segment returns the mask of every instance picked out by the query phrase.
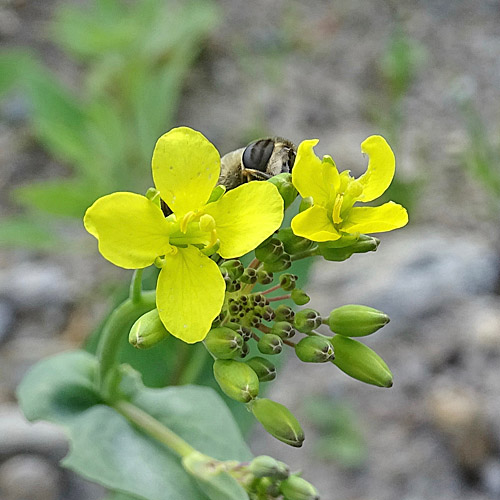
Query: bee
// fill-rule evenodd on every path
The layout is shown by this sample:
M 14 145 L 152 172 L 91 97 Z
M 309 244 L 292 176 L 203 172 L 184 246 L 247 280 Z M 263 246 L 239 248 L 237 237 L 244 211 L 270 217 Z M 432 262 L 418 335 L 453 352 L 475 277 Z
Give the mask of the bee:
M 288 173 L 292 171 L 296 156 L 296 148 L 294 144 L 286 139 L 278 137 L 260 139 L 252 142 L 247 146 L 230 152 L 224 155 L 221 159 L 221 169 L 219 178 L 217 184 L 226 186 L 227 191 L 252 180 L 266 180 L 281 173 Z M 162 199 L 161 201 L 161 207 L 165 216 L 169 216 L 172 212 Z
M 295 161 L 296 153 L 296 147 L 289 140 L 279 137 L 260 139 L 252 142 L 247 146 L 228 153 L 221 158 L 221 171 L 218 184 L 223 185 L 229 190 L 252 180 L 266 180 L 281 173 L 287 173 L 291 172 Z

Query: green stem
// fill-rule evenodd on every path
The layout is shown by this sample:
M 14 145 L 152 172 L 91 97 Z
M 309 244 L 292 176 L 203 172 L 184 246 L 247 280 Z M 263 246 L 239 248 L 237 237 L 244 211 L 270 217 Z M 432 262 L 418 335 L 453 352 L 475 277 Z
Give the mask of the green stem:
M 179 385 L 184 385 L 196 383 L 197 380 L 205 365 L 208 358 L 206 349 L 203 344 L 198 344 L 191 347 L 193 352 L 189 361 L 189 364 L 186 366 L 178 380 Z
M 320 253 L 318 247 L 316 246 L 309 250 L 304 251 L 298 253 L 291 256 L 291 260 L 294 261 L 300 260 L 306 258 L 315 256 L 320 255 Z
M 108 374 L 118 363 L 121 351 L 121 339 L 136 319 L 145 313 L 151 310 L 155 307 L 156 299 L 156 291 L 142 292 L 139 300 L 135 301 L 130 298 L 126 300 L 113 311 L 106 322 L 102 331 L 97 350 L 97 355 L 99 362 L 98 386 L 102 391 Z M 132 286 L 135 291 L 135 285 Z
M 134 424 L 140 429 L 153 438 L 166 446 L 182 458 L 196 451 L 193 447 L 163 424 L 147 413 L 133 404 L 124 400 L 120 400 L 113 403 L 113 408 Z
M 132 301 L 132 302 L 136 303 L 140 302 L 142 294 L 142 280 L 143 268 L 135 270 L 131 281 L 130 288 L 129 297 Z

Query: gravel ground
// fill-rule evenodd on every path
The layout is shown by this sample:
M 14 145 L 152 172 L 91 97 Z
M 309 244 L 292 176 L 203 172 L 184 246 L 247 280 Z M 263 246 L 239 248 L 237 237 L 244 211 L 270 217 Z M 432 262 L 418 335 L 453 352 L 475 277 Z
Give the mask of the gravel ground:
M 361 303 L 382 309 L 392 317 L 391 324 L 366 342 L 382 355 L 394 372 L 395 384 L 391 391 L 373 388 L 351 380 L 332 366 L 307 366 L 291 359 L 270 389 L 271 397 L 289 406 L 305 424 L 307 438 L 302 450 L 291 450 L 257 429 L 251 443 L 255 452 L 277 455 L 298 469 L 320 489 L 324 500 L 492 500 L 500 498 L 500 299 L 498 295 L 498 223 L 484 192 L 460 167 L 460 157 L 471 147 L 457 105 L 457 94 L 468 93 L 493 135 L 500 122 L 500 5 L 492 0 L 372 2 L 219 1 L 225 16 L 188 80 L 177 122 L 202 130 L 224 153 L 260 135 L 281 135 L 297 142 L 305 138 L 319 137 L 318 154 L 331 153 L 340 169 L 364 170 L 359 144 L 371 133 L 384 133 L 374 115 L 382 119 L 388 101 L 377 65 L 397 21 L 424 51 L 421 68 L 402 103 L 403 114 L 397 151 L 398 175 L 402 181 L 418 180 L 418 199 L 409 228 L 384 236 L 376 254 L 356 256 L 344 264 L 318 264 L 308 285 L 313 305 L 323 313 L 343 303 Z M 0 430 L 6 435 L 16 429 L 23 445 L 0 438 L 0 487 L 6 500 L 25 498 L 91 500 L 99 498 L 101 491 L 54 467 L 65 450 L 64 441 L 54 428 L 24 426 L 14 405 L 14 389 L 28 367 L 42 357 L 78 345 L 106 310 L 106 304 L 91 301 L 99 280 L 114 280 L 123 275 L 94 254 L 55 256 L 1 250 L 0 255 Z M 10 188 L 31 178 L 59 176 L 66 169 L 45 155 L 33 142 L 23 123 L 12 121 L 14 105 L 3 106 L 0 118 L 0 210 L 10 213 L 16 209 L 6 201 Z M 54 2 L 0 0 L 0 41 L 7 46 L 28 44 L 39 49 L 49 65 L 68 82 L 77 81 L 78 71 L 45 39 L 44 28 Z M 326 438 L 307 416 L 308 398 L 313 395 L 351 410 L 366 450 L 356 464 L 319 458 L 316 445 Z M 37 478 L 47 479 L 35 494 L 21 490 Z

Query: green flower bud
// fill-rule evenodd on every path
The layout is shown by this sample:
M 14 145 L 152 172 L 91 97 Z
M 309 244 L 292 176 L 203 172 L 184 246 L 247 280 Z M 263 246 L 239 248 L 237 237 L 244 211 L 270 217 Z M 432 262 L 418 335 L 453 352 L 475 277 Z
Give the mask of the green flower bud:
M 317 310 L 307 308 L 300 311 L 295 315 L 294 324 L 295 328 L 300 332 L 308 334 L 313 330 L 321 325 L 322 321 L 321 316 Z
M 156 308 L 144 314 L 135 322 L 130 331 L 129 336 L 129 343 L 133 346 L 140 349 L 146 349 L 154 346 L 166 338 L 169 334 L 160 319 L 157 308 Z
M 224 393 L 231 398 L 240 402 L 247 403 L 257 397 L 259 390 L 259 381 L 255 372 L 246 364 L 242 362 L 230 360 L 223 360 L 217 359 L 214 363 L 213 368 L 215 379 Z
M 345 336 L 352 337 L 359 337 L 369 335 L 375 332 L 387 324 L 391 320 L 386 314 L 373 308 L 361 305 L 346 305 L 335 309 L 330 314 L 328 320 L 328 324 L 332 332 Z
M 365 235 L 360 235 L 359 238 L 351 243 L 349 240 L 343 244 L 342 239 L 332 242 L 322 242 L 318 243 L 318 248 L 321 255 L 328 261 L 343 261 L 348 259 L 355 253 L 364 253 L 376 250 L 380 242 L 377 238 Z
M 265 382 L 274 380 L 276 377 L 276 368 L 274 364 L 270 361 L 262 357 L 254 357 L 245 362 L 254 370 L 258 377 L 260 382 Z
M 283 304 L 280 304 L 275 310 L 275 320 L 278 321 L 282 321 L 293 322 L 295 314 L 293 310 L 288 306 Z
M 284 252 L 277 260 L 271 263 L 267 262 L 264 263 L 264 268 L 267 272 L 271 272 L 271 273 L 283 271 L 291 267 L 291 263 L 292 264 L 290 255 Z
M 259 293 L 254 293 L 249 296 L 249 302 L 251 306 L 258 307 L 263 307 L 268 305 L 269 303 L 265 296 L 263 294 Z
M 271 328 L 271 332 L 270 333 L 278 336 L 282 339 L 290 338 L 294 336 L 296 332 L 291 323 L 284 321 L 278 321 L 273 324 Z
M 295 475 L 290 475 L 288 478 L 281 482 L 279 487 L 280 491 L 287 500 L 319 500 L 319 493 L 315 487 L 311 484 L 299 476 Z
M 257 272 L 257 282 L 264 285 L 272 283 L 273 279 L 273 273 L 270 273 L 263 269 L 259 269 Z
M 292 183 L 292 175 L 289 173 L 281 173 L 270 178 L 268 181 L 276 186 L 284 202 L 284 208 L 285 210 L 291 205 L 298 195 L 298 192 L 295 188 Z
M 299 213 L 304 211 L 313 206 L 314 202 L 312 197 L 306 197 L 301 200 L 299 207 Z
M 240 278 L 239 278 L 242 283 L 249 284 L 255 284 L 257 281 L 257 277 L 256 270 L 252 268 L 246 268 Z
M 269 456 L 263 455 L 255 458 L 249 463 L 248 470 L 256 477 L 270 477 L 278 479 L 285 479 L 289 477 L 290 473 L 288 465 Z
M 160 193 L 156 188 L 150 187 L 147 191 L 145 195 L 147 199 L 151 201 L 160 208 L 161 208 L 161 202 Z
M 302 237 L 297 236 L 293 233 L 292 229 L 288 227 L 280 230 L 278 234 L 279 239 L 283 242 L 285 251 L 286 252 L 292 255 L 298 253 L 309 250 L 315 243 L 312 241 Z
M 228 310 L 231 316 L 237 316 L 238 314 L 242 309 L 242 308 L 241 304 L 237 301 L 233 299 L 230 299 L 228 303 Z
M 232 329 L 227 327 L 220 327 L 210 330 L 205 339 L 204 344 L 211 354 L 217 358 L 225 360 L 233 359 L 241 355 L 243 343 L 243 339 L 242 336 Z
M 242 336 L 244 342 L 248 341 L 251 337 L 252 335 L 252 331 L 248 328 L 244 326 L 240 325 L 237 325 L 240 327 L 235 330 Z
M 323 363 L 334 359 L 334 350 L 330 341 L 324 337 L 314 336 L 302 338 L 295 347 L 296 354 L 299 359 L 304 362 L 319 363 Z
M 262 424 L 266 431 L 279 440 L 294 447 L 301 447 L 304 440 L 304 433 L 298 421 L 286 407 L 269 399 L 263 398 L 259 398 L 252 401 L 249 406 L 256 419 Z
M 307 304 L 310 300 L 310 297 L 301 289 L 297 289 L 297 288 L 291 291 L 291 298 L 295 304 L 299 305 L 303 305 Z
M 270 238 L 272 239 L 265 242 L 258 246 L 255 250 L 255 254 L 256 258 L 265 263 L 270 263 L 275 262 L 282 256 L 284 252 L 284 248 L 283 244 L 279 239 L 275 238 Z
M 278 483 L 280 482 L 275 479 L 269 477 L 257 478 L 259 479 L 254 480 L 252 490 L 254 490 L 257 496 L 249 496 L 253 500 L 259 500 L 273 498 L 277 498 L 280 494 Z
M 244 271 L 244 267 L 240 261 L 236 259 L 232 259 L 224 262 L 220 265 L 220 270 L 225 269 L 232 280 L 236 280 L 240 278 Z
M 293 274 L 287 273 L 285 273 L 280 276 L 280 282 L 279 280 L 280 286 L 281 288 L 286 291 L 291 291 L 295 289 L 296 283 L 298 276 Z
M 341 335 L 335 335 L 331 341 L 334 348 L 336 357 L 332 362 L 341 370 L 348 375 L 363 382 L 381 387 L 391 388 L 393 384 L 392 373 L 382 358 L 364 344 Z
M 271 355 L 277 354 L 281 353 L 283 346 L 281 338 L 279 336 L 272 334 L 264 334 L 260 339 L 257 345 L 260 352 L 264 354 Z
M 271 321 L 274 319 L 275 315 L 274 311 L 271 306 L 267 305 L 269 306 L 263 306 L 265 307 L 259 306 L 255 307 L 256 314 L 265 321 Z

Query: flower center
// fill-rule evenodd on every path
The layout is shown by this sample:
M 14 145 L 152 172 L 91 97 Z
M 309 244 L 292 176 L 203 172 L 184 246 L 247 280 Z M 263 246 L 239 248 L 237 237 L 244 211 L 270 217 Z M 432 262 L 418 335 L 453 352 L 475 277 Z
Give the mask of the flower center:
M 198 213 L 191 211 L 183 216 L 175 225 L 170 235 L 169 241 L 171 245 L 182 247 L 188 245 L 195 245 L 201 248 L 209 248 L 214 246 L 218 241 L 216 229 L 216 224 L 214 219 L 211 215 Z
M 334 224 L 340 224 L 343 220 L 340 214 L 341 213 L 342 205 L 344 198 L 344 193 L 338 193 L 336 196 L 334 203 L 332 214 L 332 219 Z

